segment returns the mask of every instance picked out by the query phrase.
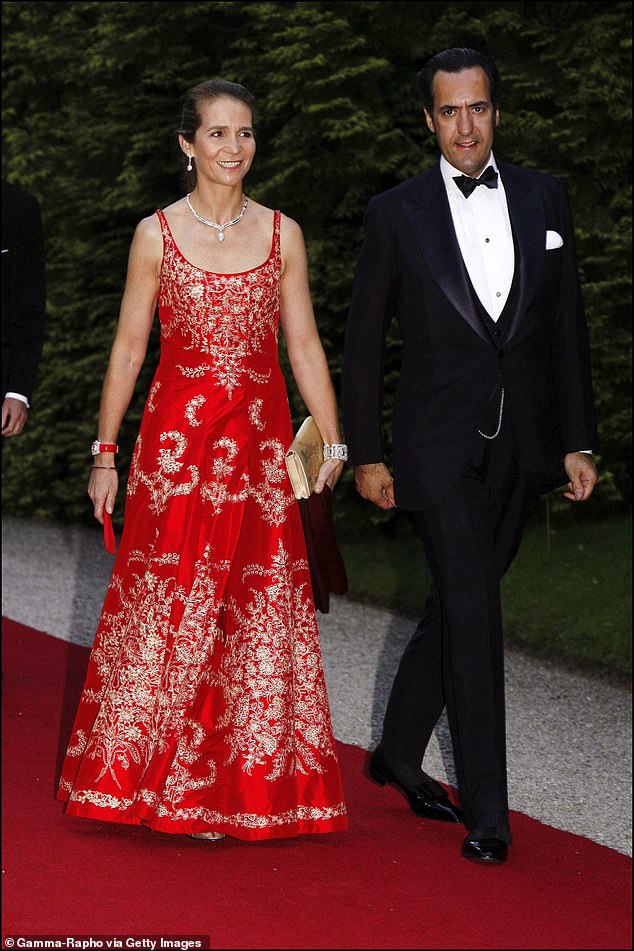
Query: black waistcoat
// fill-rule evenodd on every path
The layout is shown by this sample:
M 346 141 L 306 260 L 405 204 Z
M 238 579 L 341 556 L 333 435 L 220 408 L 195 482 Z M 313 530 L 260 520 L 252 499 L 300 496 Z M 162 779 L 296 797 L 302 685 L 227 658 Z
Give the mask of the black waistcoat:
M 519 302 L 519 247 L 513 230 L 515 264 L 512 282 L 505 305 L 497 321 L 492 318 L 480 300 L 467 272 L 468 282 L 475 309 L 494 346 L 499 350 L 503 349 L 507 332 L 511 321 Z M 478 427 L 481 431 L 490 435 L 496 431 L 498 424 L 502 387 L 500 383 L 492 393 L 483 417 L 482 424 Z

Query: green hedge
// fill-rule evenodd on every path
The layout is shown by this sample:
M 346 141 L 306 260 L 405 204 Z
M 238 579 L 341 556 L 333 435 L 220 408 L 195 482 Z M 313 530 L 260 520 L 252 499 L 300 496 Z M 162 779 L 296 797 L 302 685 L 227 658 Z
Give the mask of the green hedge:
M 630 380 L 630 4 L 606 2 L 466 3 L 411 2 L 55 2 L 3 3 L 4 176 L 32 190 L 41 199 L 47 239 L 49 296 L 47 337 L 28 430 L 4 450 L 4 506 L 13 514 L 72 519 L 87 517 L 87 447 L 94 436 L 101 384 L 118 313 L 130 240 L 137 221 L 183 194 L 175 131 L 181 96 L 195 83 L 215 75 L 243 82 L 258 96 L 258 156 L 247 188 L 251 196 L 299 220 L 307 240 L 315 310 L 337 388 L 345 320 L 367 198 L 434 163 L 436 144 L 426 130 L 414 89 L 415 72 L 430 54 L 449 45 L 474 45 L 492 54 L 505 80 L 496 153 L 508 160 L 540 168 L 567 179 L 578 231 L 579 254 L 591 336 L 603 453 L 604 493 L 629 500 Z M 146 367 L 121 435 L 123 466 L 129 458 L 159 344 L 154 332 Z M 394 336 L 389 343 L 386 371 L 388 390 L 398 374 L 398 343 Z M 351 519 L 356 513 L 349 473 L 340 497 Z M 291 383 L 291 402 L 297 419 L 304 412 Z M 389 405 L 385 439 L 389 450 Z

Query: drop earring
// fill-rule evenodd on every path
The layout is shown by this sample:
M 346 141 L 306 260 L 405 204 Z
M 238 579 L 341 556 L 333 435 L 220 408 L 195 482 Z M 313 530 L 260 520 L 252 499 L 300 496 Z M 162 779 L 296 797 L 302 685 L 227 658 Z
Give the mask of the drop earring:
M 193 168 L 192 162 L 193 156 L 189 155 L 191 156 L 188 156 L 188 164 L 186 168 L 187 171 L 190 172 L 194 169 Z

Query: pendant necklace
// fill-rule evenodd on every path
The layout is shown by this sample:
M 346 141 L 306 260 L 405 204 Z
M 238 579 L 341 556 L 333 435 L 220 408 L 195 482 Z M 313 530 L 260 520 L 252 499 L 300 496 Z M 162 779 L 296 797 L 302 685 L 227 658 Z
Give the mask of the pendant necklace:
M 195 211 L 190 201 L 190 192 L 186 197 L 187 204 L 190 210 L 196 219 L 207 226 L 211 227 L 218 231 L 218 241 L 223 242 L 225 238 L 224 231 L 231 226 L 236 224 L 241 221 L 246 211 L 248 203 L 248 198 L 245 198 L 242 210 L 238 216 L 232 220 L 221 225 L 213 221 L 204 218 Z

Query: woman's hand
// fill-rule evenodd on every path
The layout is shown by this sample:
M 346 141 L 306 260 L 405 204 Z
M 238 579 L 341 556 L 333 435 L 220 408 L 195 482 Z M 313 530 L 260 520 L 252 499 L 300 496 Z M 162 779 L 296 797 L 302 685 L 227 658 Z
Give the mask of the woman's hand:
M 327 484 L 332 490 L 342 474 L 344 464 L 343 461 L 335 459 L 329 459 L 321 465 L 316 483 L 313 491 L 318 494 L 322 492 L 323 488 Z
M 109 469 L 92 468 L 88 486 L 88 494 L 94 504 L 94 516 L 103 526 L 104 518 L 104 509 L 109 514 L 113 513 L 118 487 L 118 474 L 116 469 Z

